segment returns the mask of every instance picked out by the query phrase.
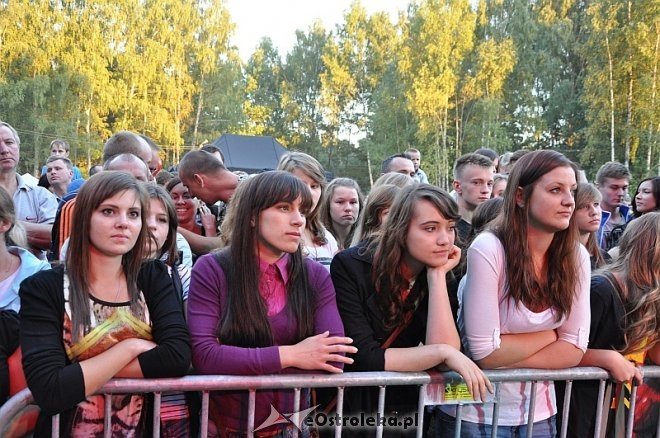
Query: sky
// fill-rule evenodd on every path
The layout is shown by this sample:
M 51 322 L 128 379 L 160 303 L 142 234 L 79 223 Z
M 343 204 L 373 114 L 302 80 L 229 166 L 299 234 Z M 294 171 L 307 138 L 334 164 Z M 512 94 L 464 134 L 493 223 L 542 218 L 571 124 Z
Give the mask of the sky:
M 236 28 L 231 43 L 238 47 L 241 58 L 246 61 L 255 50 L 260 39 L 265 36 L 269 36 L 283 58 L 295 43 L 295 33 L 296 29 L 307 30 L 315 21 L 320 20 L 327 30 L 334 30 L 336 24 L 343 21 L 343 16 L 354 0 L 227 0 L 226 4 Z M 399 10 L 405 10 L 410 0 L 360 0 L 369 15 L 381 11 L 388 12 L 394 23 Z

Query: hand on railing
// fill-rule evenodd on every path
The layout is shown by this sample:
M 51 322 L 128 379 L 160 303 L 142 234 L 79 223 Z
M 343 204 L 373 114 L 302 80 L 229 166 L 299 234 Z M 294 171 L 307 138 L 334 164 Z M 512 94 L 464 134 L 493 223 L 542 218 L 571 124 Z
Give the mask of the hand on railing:
M 438 347 L 443 348 L 443 353 L 445 356 L 444 365 L 460 374 L 470 391 L 475 401 L 486 401 L 488 393 L 494 394 L 494 389 L 490 381 L 483 372 L 473 361 L 456 349 L 450 346 L 438 343 Z
M 283 368 L 294 367 L 306 370 L 314 370 L 325 371 L 333 373 L 341 373 L 342 369 L 332 365 L 331 362 L 349 364 L 353 363 L 353 359 L 345 356 L 346 353 L 357 353 L 357 348 L 350 345 L 353 342 L 351 338 L 345 337 L 330 337 L 328 331 L 321 334 L 309 337 L 292 346 L 279 346 L 280 360 Z

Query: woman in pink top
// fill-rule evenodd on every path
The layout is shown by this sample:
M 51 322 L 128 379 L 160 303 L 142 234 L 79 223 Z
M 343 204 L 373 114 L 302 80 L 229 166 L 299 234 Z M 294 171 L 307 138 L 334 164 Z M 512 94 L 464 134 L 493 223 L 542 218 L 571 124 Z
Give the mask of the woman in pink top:
M 587 347 L 590 323 L 589 287 L 590 261 L 586 249 L 579 243 L 576 222 L 571 220 L 575 207 L 574 195 L 577 185 L 577 167 L 563 155 L 554 151 L 545 150 L 528 153 L 518 161 L 511 172 L 505 194 L 504 208 L 489 230 L 477 236 L 468 250 L 466 275 L 459 286 L 459 328 L 468 354 L 483 368 L 547 368 L 556 369 L 577 366 Z M 528 409 L 531 396 L 535 397 L 533 436 L 554 436 L 556 407 L 554 388 L 552 382 L 538 382 L 535 395 L 531 395 L 531 383 L 501 383 L 498 436 L 523 436 L 527 433 Z M 491 436 L 492 405 L 464 406 L 462 413 L 461 436 Z M 451 409 L 442 408 L 438 426 L 443 436 L 453 436 L 454 421 Z

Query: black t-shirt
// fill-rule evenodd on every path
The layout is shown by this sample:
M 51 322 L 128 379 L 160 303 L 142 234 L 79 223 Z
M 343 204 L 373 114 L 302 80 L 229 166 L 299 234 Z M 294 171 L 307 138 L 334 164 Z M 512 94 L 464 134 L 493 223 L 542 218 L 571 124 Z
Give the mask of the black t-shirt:
M 625 309 L 621 300 L 619 292 L 613 282 L 604 275 L 594 275 L 591 280 L 591 320 L 589 342 L 589 349 L 606 349 L 610 350 L 621 349 L 624 345 Z M 575 381 L 572 387 L 571 400 L 567 436 L 580 438 L 594 435 L 599 381 Z M 564 386 L 563 382 L 556 382 L 558 411 L 562 413 L 561 405 L 563 401 Z

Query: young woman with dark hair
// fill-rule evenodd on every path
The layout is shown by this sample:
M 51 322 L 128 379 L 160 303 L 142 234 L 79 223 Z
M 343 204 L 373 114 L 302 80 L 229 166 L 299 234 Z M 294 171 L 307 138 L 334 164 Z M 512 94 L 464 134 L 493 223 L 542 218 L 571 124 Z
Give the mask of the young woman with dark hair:
M 607 267 L 596 271 L 591 280 L 591 324 L 588 348 L 579 366 L 594 366 L 606 369 L 617 383 L 643 380 L 637 365 L 660 365 L 660 339 L 658 321 L 660 313 L 660 212 L 649 212 L 630 222 L 619 241 L 619 256 Z M 568 437 L 582 437 L 594 435 L 599 386 L 598 382 L 579 382 L 575 381 L 571 396 L 571 409 L 568 424 Z M 644 385 L 638 388 L 633 436 L 644 437 L 656 436 L 658 420 L 658 405 L 657 378 L 654 385 L 645 379 Z M 617 389 L 612 392 L 616 400 L 614 412 L 609 413 L 611 420 L 606 436 L 623 436 L 622 425 L 615 412 L 620 409 L 626 409 L 624 400 L 620 397 L 624 388 L 617 384 Z M 611 397 L 604 400 L 603 408 L 606 413 L 612 404 Z
M 323 225 L 321 218 L 321 204 L 320 200 L 324 198 L 326 187 L 325 171 L 321 165 L 313 156 L 300 152 L 291 152 L 282 156 L 278 164 L 278 170 L 289 172 L 300 178 L 308 187 L 311 193 L 312 204 L 306 218 L 306 223 L 303 236 L 303 254 L 322 264 L 328 268 L 332 259 L 339 248 L 335 238 Z
M 336 238 L 340 250 L 348 248 L 353 237 L 360 215 L 363 209 L 363 197 L 359 186 L 355 180 L 348 178 L 334 178 L 327 187 L 321 210 L 321 218 L 323 223 L 327 229 Z
M 302 255 L 301 244 L 306 215 L 312 206 L 311 195 L 304 182 L 289 173 L 276 171 L 262 173 L 241 183 L 232 200 L 228 214 L 241 220 L 232 221 L 230 245 L 221 251 L 201 257 L 193 269 L 188 308 L 193 350 L 193 363 L 198 372 L 205 374 L 271 374 L 311 370 L 340 373 L 344 364 L 353 362 L 343 354 L 357 351 L 344 336 L 343 326 L 337 310 L 334 290 L 327 269 Z M 213 396 L 211 406 L 212 418 L 222 434 L 243 434 L 247 424 L 247 392 L 226 392 Z M 281 412 L 293 412 L 293 390 L 258 391 L 256 403 L 255 427 L 264 422 L 271 412 L 271 405 Z M 265 433 L 288 433 L 277 426 L 261 431 Z
M 634 217 L 639 217 L 646 213 L 654 211 L 660 211 L 660 175 L 643 179 L 638 185 L 632 204 L 634 215 Z
M 67 436 L 97 436 L 103 434 L 104 396 L 91 396 L 112 377 L 175 377 L 183 375 L 189 370 L 190 348 L 186 325 L 165 266 L 161 261 L 143 262 L 148 237 L 147 224 L 148 197 L 144 187 L 127 173 L 107 171 L 97 174 L 86 182 L 78 194 L 65 265 L 36 274 L 23 282 L 20 289 L 21 302 L 21 342 L 24 369 L 29 387 L 41 409 L 36 436 L 50 436 L 51 415 L 60 413 L 60 434 Z M 143 394 L 112 395 L 112 435 L 141 436 L 148 433 L 150 424 Z
M 478 366 L 460 352 L 460 342 L 452 314 L 447 291 L 446 276 L 459 262 L 460 250 L 455 244 L 455 224 L 459 217 L 456 204 L 447 193 L 430 185 L 422 184 L 403 187 L 396 197 L 382 231 L 370 241 L 341 252 L 332 260 L 331 273 L 337 293 L 337 301 L 347 335 L 353 339 L 358 350 L 353 364 L 345 368 L 349 371 L 422 371 L 441 365 L 461 374 L 475 400 L 483 400 L 492 387 Z M 396 387 L 396 396 L 386 397 L 386 411 L 406 415 L 417 411 L 418 387 Z M 377 412 L 377 388 L 349 392 L 351 397 L 346 397 L 346 412 Z
M 466 274 L 459 286 L 459 326 L 466 351 L 482 368 L 568 368 L 578 364 L 586 350 L 589 330 L 589 286 L 590 264 L 588 253 L 579 242 L 576 222 L 571 220 L 575 207 L 574 197 L 577 184 L 577 167 L 561 153 L 545 150 L 526 153 L 511 170 L 505 194 L 503 210 L 488 230 L 477 236 L 468 250 Z M 554 387 L 551 382 L 538 382 L 535 395 L 531 393 L 531 383 L 503 383 L 500 388 L 498 432 L 502 436 L 526 435 L 529 399 L 535 397 L 534 436 L 553 436 L 556 432 L 555 419 L 556 409 Z M 463 406 L 461 436 L 491 436 L 492 409 L 488 406 Z M 443 436 L 453 436 L 455 425 L 453 408 L 443 407 L 439 415 L 438 428 Z

